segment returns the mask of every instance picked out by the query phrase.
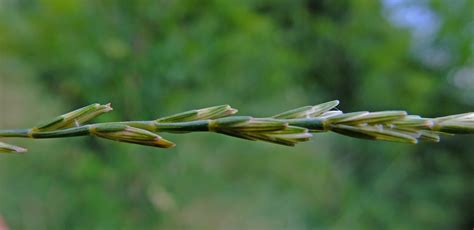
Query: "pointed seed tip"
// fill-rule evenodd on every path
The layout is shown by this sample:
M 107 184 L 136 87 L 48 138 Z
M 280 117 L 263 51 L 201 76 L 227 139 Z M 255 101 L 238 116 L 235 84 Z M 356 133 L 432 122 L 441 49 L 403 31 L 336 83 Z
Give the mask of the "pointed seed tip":
M 104 106 L 106 106 L 106 111 L 109 112 L 107 111 L 112 111 L 113 110 L 112 103 L 108 102 L 110 103 L 108 103 Z
M 160 145 L 161 147 L 166 148 L 172 148 L 176 146 L 177 145 L 173 142 L 167 140 L 163 138 L 157 138 L 156 141 L 156 143 Z
M 17 150 L 17 154 L 18 153 L 22 154 L 27 152 L 28 150 L 24 148 L 20 148 Z
M 166 143 L 168 144 L 163 146 L 166 148 L 173 148 L 177 145 L 176 144 L 172 142 L 168 142 L 170 143 Z

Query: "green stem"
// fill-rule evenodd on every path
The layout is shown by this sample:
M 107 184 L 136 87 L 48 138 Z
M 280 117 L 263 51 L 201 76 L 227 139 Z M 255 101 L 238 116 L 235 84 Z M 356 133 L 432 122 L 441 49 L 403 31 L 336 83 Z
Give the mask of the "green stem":
M 185 122 L 167 123 L 161 123 L 154 121 L 136 121 L 120 122 L 120 124 L 124 124 L 132 127 L 144 129 L 153 132 L 185 133 L 192 132 L 205 132 L 209 131 L 209 124 L 211 120 L 200 120 L 196 121 Z
M 121 124 L 158 133 L 160 132 L 177 133 L 200 132 L 206 132 L 210 131 L 209 126 L 211 120 L 198 120 L 198 121 L 167 123 L 161 123 L 153 121 L 138 121 L 116 122 L 100 123 L 59 130 L 43 132 L 34 132 L 30 129 L 4 130 L 0 130 L 0 137 L 34 138 L 35 139 L 58 138 L 84 136 L 90 135 L 90 129 L 96 126 L 104 126 L 108 125 Z M 310 131 L 315 132 L 327 131 L 324 125 L 324 119 L 316 118 L 305 118 L 303 119 L 274 119 L 277 121 L 287 122 L 290 126 L 296 126 L 309 129 Z
M 269 118 L 256 118 L 248 116 L 230 116 L 238 111 L 227 105 L 194 110 L 151 121 L 135 121 L 113 122 L 79 125 L 113 109 L 108 105 L 93 104 L 55 118 L 45 124 L 28 129 L 0 130 L 0 138 L 32 138 L 36 139 L 73 137 L 90 135 L 123 142 L 166 148 L 173 147 L 175 144 L 161 137 L 156 133 L 163 133 L 214 132 L 250 140 L 259 140 L 274 143 L 293 146 L 300 142 L 307 141 L 312 136 L 310 132 L 324 132 L 331 131 L 352 137 L 369 139 L 410 143 L 416 143 L 420 140 L 438 142 L 441 134 L 474 134 L 474 113 L 466 113 L 431 119 L 410 115 L 403 111 L 359 112 L 348 113 L 332 110 L 339 102 L 335 101 L 313 106 L 307 106 L 285 112 Z M 21 152 L 25 150 L 9 145 L 0 143 L 0 152 Z
M 69 137 L 87 136 L 90 135 L 90 129 L 95 125 L 86 125 L 84 126 L 83 126 L 72 128 L 54 131 L 42 132 L 34 132 L 31 134 L 31 138 L 40 139 L 58 138 Z
M 29 137 L 28 134 L 30 130 L 28 129 L 16 129 L 14 130 L 0 130 L 0 137 L 14 137 L 27 138 Z
M 79 136 L 85 136 L 90 134 L 89 130 L 92 125 L 83 126 L 72 128 L 62 130 L 43 132 L 34 132 L 30 129 L 8 130 L 0 130 L 0 137 L 9 138 L 29 138 L 40 139 L 55 138 L 59 138 Z

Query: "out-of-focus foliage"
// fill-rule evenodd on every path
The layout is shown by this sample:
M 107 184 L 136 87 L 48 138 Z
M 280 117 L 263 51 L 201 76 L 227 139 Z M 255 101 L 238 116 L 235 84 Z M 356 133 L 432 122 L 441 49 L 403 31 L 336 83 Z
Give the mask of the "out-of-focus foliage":
M 103 116 L 107 119 L 152 119 L 179 111 L 227 103 L 247 114 L 265 116 L 303 105 L 338 99 L 342 101 L 341 110 L 406 109 L 415 114 L 437 116 L 473 111 L 474 59 L 472 1 L 371 1 L 367 0 L 339 1 L 193 1 L 0 0 L 0 85 L 26 78 L 29 83 L 27 89 L 0 94 L 0 98 L 35 90 L 45 90 L 68 110 L 94 102 L 113 102 L 118 112 Z M 289 229 L 341 228 L 372 229 L 440 229 L 473 228 L 474 203 L 472 137 L 446 139 L 443 143 L 412 146 L 390 143 L 375 143 L 329 135 L 317 137 L 310 143 L 291 148 L 249 142 L 207 134 L 193 134 L 184 136 L 167 135 L 181 144 L 174 150 L 164 150 L 107 143 L 91 139 L 41 143 L 48 146 L 22 157 L 0 157 L 0 212 L 13 229 Z M 397 15 L 406 13 L 415 6 L 422 10 L 414 16 L 415 30 L 397 22 Z M 22 102 L 30 108 L 30 114 L 17 114 L 30 120 L 48 118 L 35 116 L 35 109 L 42 108 L 42 98 L 31 98 Z M 418 36 L 415 29 L 423 26 L 423 10 L 430 13 L 435 29 L 427 36 Z M 2 127 L 8 125 L 7 120 L 0 119 Z M 10 112 L 2 109 L 0 117 Z

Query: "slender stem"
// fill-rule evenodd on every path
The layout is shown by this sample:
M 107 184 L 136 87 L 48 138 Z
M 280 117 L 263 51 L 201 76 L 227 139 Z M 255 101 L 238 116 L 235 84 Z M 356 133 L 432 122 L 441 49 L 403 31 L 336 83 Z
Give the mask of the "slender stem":
M 112 122 L 81 125 L 102 114 L 112 110 L 110 104 L 104 105 L 96 104 L 90 105 L 55 118 L 44 124 L 28 129 L 0 130 L 0 138 L 32 138 L 36 139 L 53 138 L 61 138 L 83 136 L 95 136 L 117 141 L 166 148 L 175 146 L 175 144 L 161 137 L 157 133 L 165 132 L 169 133 L 214 132 L 250 140 L 258 140 L 273 143 L 292 146 L 300 142 L 309 140 L 311 133 L 331 131 L 352 137 L 359 138 L 410 143 L 416 143 L 420 140 L 439 142 L 441 134 L 474 134 L 474 113 L 466 113 L 431 119 L 410 115 L 403 111 L 360 112 L 346 113 L 333 110 L 339 102 L 333 101 L 314 106 L 307 106 L 285 112 L 269 118 L 256 118 L 248 116 L 231 116 L 238 111 L 227 105 L 218 106 L 184 112 L 156 120 L 148 121 L 134 121 Z M 0 143 L 0 152 L 21 152 L 25 150 L 6 144 Z
M 90 135 L 90 132 L 91 128 L 95 125 L 87 125 L 83 126 L 77 127 L 72 128 L 54 131 L 44 132 L 32 132 L 31 134 L 31 138 L 40 139 L 56 138 L 71 137 L 85 136 Z
M 34 132 L 30 129 L 6 130 L 0 130 L 0 137 L 34 138 L 37 139 L 73 137 L 90 135 L 90 129 L 95 126 L 104 125 L 122 124 L 137 128 L 143 129 L 154 132 L 184 133 L 191 132 L 205 132 L 210 131 L 209 126 L 211 120 L 197 120 L 199 121 L 168 123 L 161 123 L 153 121 L 137 121 L 115 122 L 100 123 L 53 131 L 43 132 Z M 308 130 L 318 132 L 321 131 L 326 131 L 324 124 L 324 119 L 316 118 L 305 118 L 303 119 L 274 119 L 278 121 L 286 122 L 290 125 L 310 129 Z
M 14 130 L 0 130 L 0 137 L 14 137 L 27 138 L 29 137 L 28 134 L 30 130 L 28 129 L 16 129 Z
M 121 122 L 119 123 L 138 128 L 139 128 L 154 132 L 165 132 L 176 133 L 199 132 L 205 132 L 209 131 L 209 125 L 211 120 L 199 120 L 195 121 L 186 122 L 166 123 L 161 123 L 154 121 L 135 121 Z
M 92 125 L 86 125 L 82 126 L 68 129 L 54 131 L 44 132 L 34 132 L 30 129 L 8 130 L 0 130 L 0 137 L 9 138 L 7 137 L 14 138 L 32 138 L 36 139 L 57 138 L 69 137 L 80 136 L 85 136 L 90 134 L 89 130 Z
M 200 120 L 198 121 L 187 122 L 171 123 L 158 123 L 154 121 L 138 121 L 116 122 L 99 123 L 90 125 L 86 125 L 77 127 L 59 130 L 43 132 L 35 132 L 30 129 L 12 130 L 0 130 L 0 137 L 32 138 L 36 139 L 57 138 L 69 137 L 86 136 L 91 134 L 90 130 L 94 127 L 99 126 L 104 126 L 108 125 L 121 124 L 154 132 L 186 133 L 187 132 L 202 132 L 209 131 L 209 126 L 210 120 Z

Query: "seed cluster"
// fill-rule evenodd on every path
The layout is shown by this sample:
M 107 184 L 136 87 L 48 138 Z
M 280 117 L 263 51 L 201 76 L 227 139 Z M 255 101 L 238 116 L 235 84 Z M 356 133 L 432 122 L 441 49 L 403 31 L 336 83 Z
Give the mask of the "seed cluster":
M 164 148 L 175 147 L 174 143 L 161 137 L 157 133 L 166 133 L 213 132 L 254 141 L 262 141 L 289 146 L 293 146 L 301 142 L 310 140 L 312 133 L 329 132 L 329 131 L 356 138 L 416 144 L 421 141 L 439 142 L 442 135 L 466 134 L 474 134 L 474 112 L 435 118 L 424 118 L 402 111 L 360 112 L 344 113 L 337 108 L 339 101 L 335 100 L 314 106 L 307 106 L 295 109 L 267 118 L 256 118 L 248 116 L 232 116 L 239 111 L 228 105 L 224 105 L 189 111 L 149 121 L 130 121 L 87 124 L 91 120 L 105 113 L 112 111 L 111 105 L 94 104 L 75 110 L 29 129 L 9 130 L 0 130 L 0 138 L 14 137 L 39 139 L 46 138 L 62 138 L 88 135 L 111 140 L 129 143 Z M 26 152 L 26 149 L 0 142 L 0 153 L 17 153 Z

